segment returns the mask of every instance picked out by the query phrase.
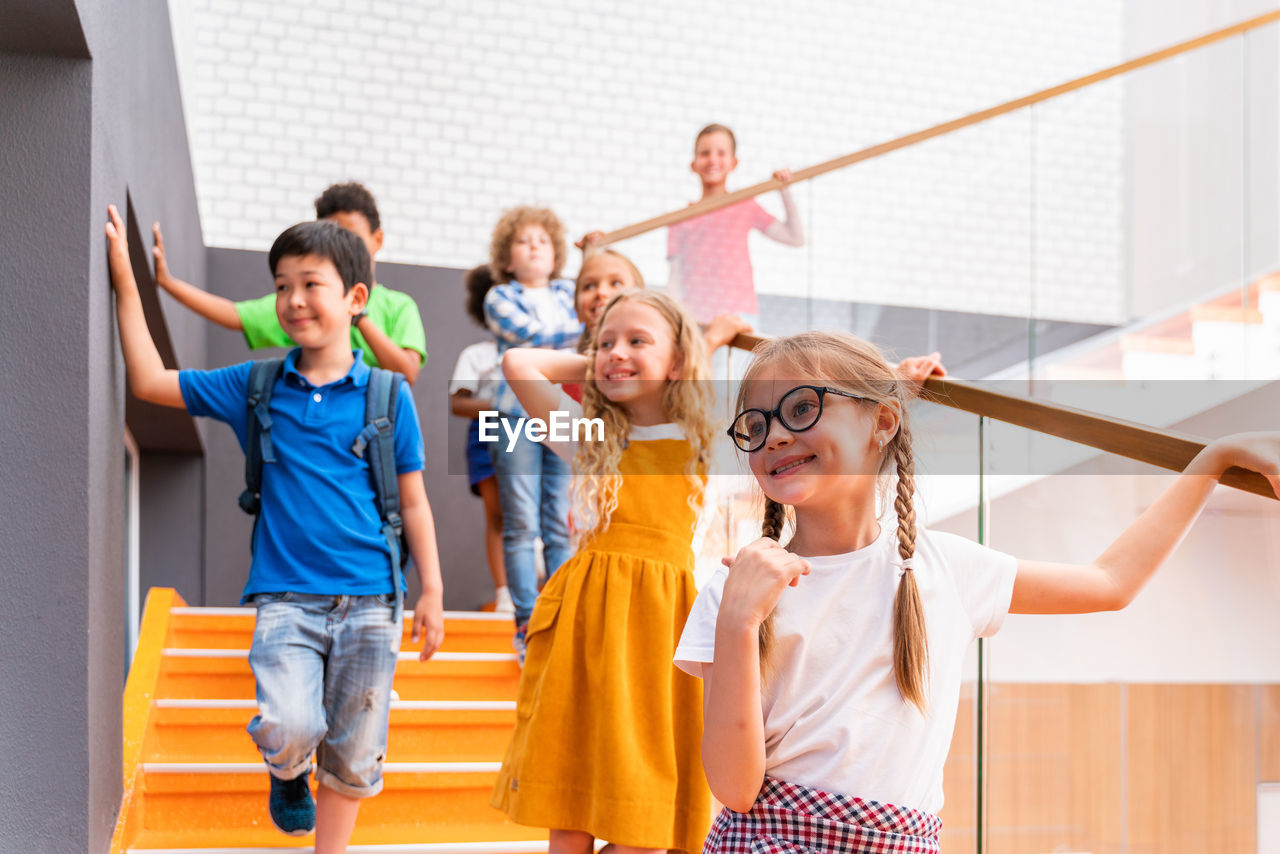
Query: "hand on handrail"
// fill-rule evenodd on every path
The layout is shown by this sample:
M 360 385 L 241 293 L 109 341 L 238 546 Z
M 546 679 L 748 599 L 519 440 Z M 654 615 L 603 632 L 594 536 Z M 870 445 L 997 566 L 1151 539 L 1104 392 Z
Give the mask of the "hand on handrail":
M 899 376 L 905 383 L 910 397 L 919 397 L 925 380 L 932 376 L 943 377 L 947 376 L 947 371 L 941 360 L 940 353 L 936 351 L 928 355 L 905 358 L 898 364 L 896 370 Z
M 783 168 L 772 173 L 772 178 L 786 186 L 793 182 L 795 176 L 790 168 Z
M 605 233 L 599 230 L 593 230 L 585 235 L 574 243 L 575 247 L 583 251 L 585 257 L 592 254 L 602 246 Z
M 1227 469 L 1234 467 L 1261 474 L 1269 483 L 1276 497 L 1280 498 L 1280 432 L 1254 432 L 1229 435 L 1209 443 L 1196 458 L 1210 460 L 1206 464 L 1220 479 Z M 1196 464 L 1194 459 L 1188 470 Z
M 754 331 L 752 326 L 738 315 L 730 313 L 724 313 L 714 318 L 704 329 L 704 338 L 709 354 L 723 346 L 732 345 L 734 341 L 739 335 L 750 334 Z

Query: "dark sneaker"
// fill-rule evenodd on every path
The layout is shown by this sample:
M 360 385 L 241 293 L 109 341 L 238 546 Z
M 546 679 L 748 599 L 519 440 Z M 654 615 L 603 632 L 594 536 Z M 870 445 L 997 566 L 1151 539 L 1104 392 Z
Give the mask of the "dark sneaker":
M 315 827 L 315 803 L 309 786 L 309 771 L 291 780 L 282 780 L 273 775 L 269 775 L 271 784 L 269 800 L 269 811 L 273 823 L 280 832 L 293 836 L 302 836 L 311 833 Z
M 513 638 L 512 645 L 517 654 L 519 666 L 523 667 L 526 655 L 526 636 L 528 624 L 524 623 L 517 627 Z

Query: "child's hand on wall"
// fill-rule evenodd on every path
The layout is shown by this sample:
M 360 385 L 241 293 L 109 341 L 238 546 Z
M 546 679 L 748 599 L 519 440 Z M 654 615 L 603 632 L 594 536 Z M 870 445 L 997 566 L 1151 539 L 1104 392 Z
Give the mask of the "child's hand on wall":
M 155 262 L 156 283 L 167 289 L 167 284 L 171 277 L 167 264 L 160 224 L 157 222 L 152 225 L 155 244 L 152 252 Z
M 127 233 L 121 217 L 117 209 L 113 204 L 108 207 L 109 220 L 105 227 L 106 234 L 108 241 L 108 255 L 113 287 L 118 291 L 125 282 L 125 274 L 131 273 L 127 240 Z M 129 280 L 133 279 L 130 274 Z

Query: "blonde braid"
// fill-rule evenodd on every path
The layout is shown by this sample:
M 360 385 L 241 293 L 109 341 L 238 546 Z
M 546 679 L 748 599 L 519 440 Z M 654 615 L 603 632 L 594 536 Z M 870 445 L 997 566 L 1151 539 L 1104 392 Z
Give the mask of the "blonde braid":
M 764 517 L 762 525 L 762 536 L 780 541 L 785 521 L 785 509 L 783 505 L 766 497 Z M 771 647 L 774 639 L 773 626 L 774 614 L 772 610 L 759 627 L 758 644 L 761 671 L 763 676 Z
M 896 683 L 903 697 L 924 713 L 926 704 L 926 675 L 928 664 L 928 642 L 921 598 L 913 569 L 905 569 L 900 578 L 894 604 L 894 671 Z M 916 515 L 913 504 L 914 480 L 914 464 L 909 433 L 904 420 L 891 444 L 897 469 L 897 484 L 894 505 L 898 522 L 897 535 L 899 556 L 904 561 L 911 560 L 915 551 Z

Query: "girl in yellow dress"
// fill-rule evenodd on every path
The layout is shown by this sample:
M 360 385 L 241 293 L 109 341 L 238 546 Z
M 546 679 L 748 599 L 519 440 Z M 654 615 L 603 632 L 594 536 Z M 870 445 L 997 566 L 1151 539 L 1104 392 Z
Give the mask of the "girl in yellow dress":
M 613 297 L 601 316 L 586 355 L 528 348 L 507 351 L 503 370 L 529 416 L 550 421 L 553 411 L 603 420 L 603 437 L 582 435 L 576 443 L 559 443 L 566 456 L 576 444 L 574 519 L 581 534 L 577 553 L 552 576 L 539 597 L 528 626 L 526 655 L 517 704 L 517 726 L 490 802 L 519 823 L 550 828 L 551 852 L 587 854 L 597 837 L 612 842 L 611 852 L 700 851 L 711 817 L 710 795 L 700 763 L 702 700 L 699 682 L 672 666 L 672 656 L 695 596 L 692 539 L 702 500 L 712 435 L 704 345 L 696 324 L 673 300 L 658 293 L 631 291 Z M 585 378 L 582 410 L 555 384 Z

